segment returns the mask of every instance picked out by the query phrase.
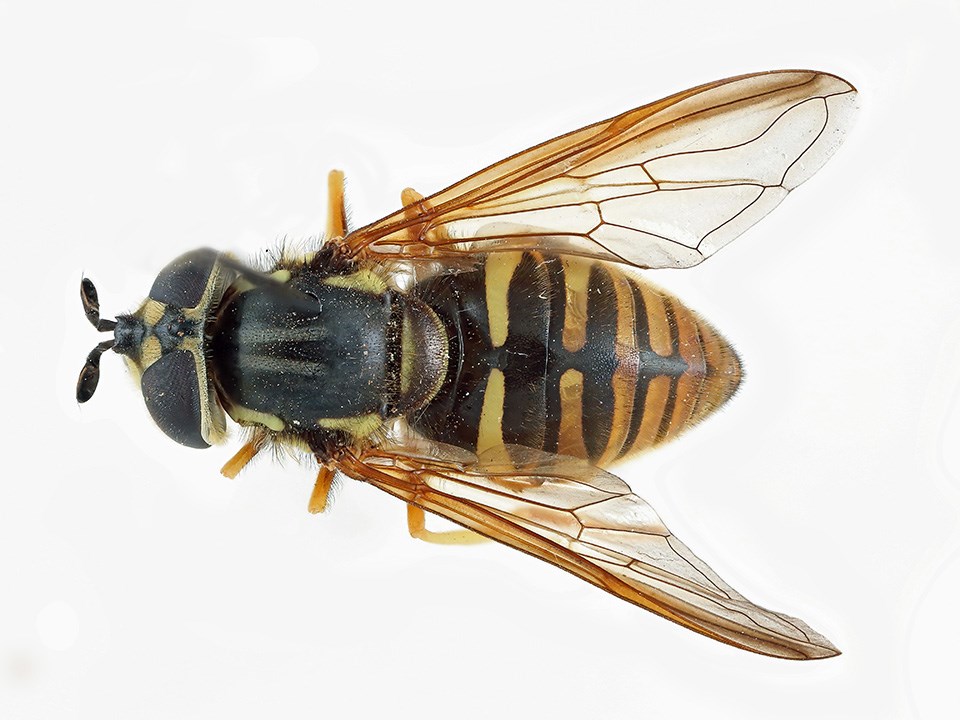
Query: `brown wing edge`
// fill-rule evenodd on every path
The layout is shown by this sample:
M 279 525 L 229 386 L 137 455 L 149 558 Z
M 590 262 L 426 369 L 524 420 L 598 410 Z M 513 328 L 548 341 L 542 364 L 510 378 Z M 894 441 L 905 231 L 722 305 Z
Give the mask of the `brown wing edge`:
M 762 655 L 795 660 L 827 658 L 841 653 L 828 640 L 800 620 L 755 606 L 728 585 L 665 528 L 650 507 L 634 495 L 620 478 L 572 458 L 551 457 L 563 462 L 564 476 L 552 468 L 518 468 L 473 466 L 375 450 L 358 455 L 346 455 L 340 459 L 340 469 L 348 475 L 371 484 L 400 499 L 448 519 L 468 529 L 553 564 L 614 595 L 715 640 Z M 532 503 L 521 498 L 525 493 L 557 490 L 550 483 L 582 482 L 589 473 L 587 484 L 601 494 L 601 501 L 586 503 L 601 508 L 604 502 L 638 501 L 652 516 L 653 538 L 666 543 L 676 556 L 670 563 L 683 562 L 682 575 L 656 568 L 656 562 L 643 566 L 645 581 L 622 577 L 625 568 L 600 558 L 617 559 L 624 532 L 648 532 L 623 525 L 625 518 L 610 516 L 611 524 L 592 527 L 580 526 L 596 536 L 606 533 L 616 537 L 611 543 L 586 544 L 549 526 L 499 510 L 475 498 L 485 495 L 546 514 L 570 512 L 569 508 L 549 508 L 540 501 Z M 563 537 L 581 549 L 579 553 L 557 540 Z M 628 524 L 637 503 L 626 512 Z M 536 453 L 522 449 L 528 459 Z M 590 506 L 578 510 L 591 514 Z M 700 582 L 692 585 L 691 576 Z
M 372 252 L 383 257 L 405 257 L 409 259 L 452 252 L 456 254 L 537 248 L 537 229 L 518 230 L 516 235 L 495 235 L 490 238 L 472 236 L 448 237 L 440 228 L 451 218 L 469 216 L 471 205 L 514 184 L 527 183 L 534 185 L 564 175 L 563 164 L 598 152 L 602 154 L 639 125 L 655 117 L 667 124 L 686 117 L 673 118 L 676 106 L 700 100 L 697 96 L 714 97 L 716 91 L 728 93 L 727 86 L 761 83 L 754 94 L 744 97 L 720 95 L 717 105 L 709 105 L 699 111 L 714 111 L 725 105 L 794 89 L 813 82 L 836 82 L 838 93 L 856 95 L 856 89 L 851 83 L 833 74 L 809 70 L 778 70 L 741 75 L 704 84 L 567 133 L 505 158 L 428 197 L 406 205 L 403 209 L 356 230 L 342 240 L 348 253 L 362 255 Z M 645 267 L 665 267 L 674 265 L 638 262 L 622 257 L 601 244 L 586 238 L 569 241 L 576 233 L 569 233 L 570 237 L 544 237 L 539 240 L 555 244 L 552 250 Z M 743 225 L 738 234 L 760 219 L 769 209 Z M 701 261 L 701 257 L 679 266 L 688 267 Z M 638 142 L 636 136 L 621 142 Z

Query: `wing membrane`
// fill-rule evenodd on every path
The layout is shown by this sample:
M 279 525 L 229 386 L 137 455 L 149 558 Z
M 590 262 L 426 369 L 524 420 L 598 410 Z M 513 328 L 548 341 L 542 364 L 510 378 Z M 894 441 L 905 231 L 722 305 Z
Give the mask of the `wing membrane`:
M 508 158 L 436 194 L 347 236 L 343 241 L 355 252 L 374 252 L 391 256 L 414 256 L 537 248 L 628 263 L 640 267 L 690 267 L 717 251 L 769 212 L 793 189 L 820 168 L 838 146 L 854 108 L 855 88 L 838 77 L 811 71 L 779 71 L 738 77 L 701 86 L 565 135 Z
M 544 559 L 616 595 L 717 640 L 763 654 L 794 659 L 825 658 L 839 653 L 828 641 L 799 620 L 755 606 L 726 583 L 668 530 L 651 506 L 630 491 L 622 479 L 579 460 L 512 446 L 488 452 L 471 462 L 438 460 L 373 450 L 361 458 L 347 458 L 343 470 L 394 495 L 498 541 Z

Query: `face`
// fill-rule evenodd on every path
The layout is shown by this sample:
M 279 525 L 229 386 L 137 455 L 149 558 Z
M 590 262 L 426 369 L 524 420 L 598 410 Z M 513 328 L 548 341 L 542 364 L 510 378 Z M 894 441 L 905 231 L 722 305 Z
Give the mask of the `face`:
M 98 346 L 90 355 L 78 382 L 77 399 L 83 403 L 93 395 L 99 375 L 99 356 L 109 348 L 123 355 L 140 384 L 145 402 L 154 421 L 172 439 L 188 447 L 206 448 L 222 439 L 225 431 L 224 413 L 218 403 L 205 351 L 205 328 L 224 292 L 236 276 L 236 271 L 225 264 L 223 256 L 211 249 L 201 249 L 180 256 L 165 267 L 158 275 L 147 298 L 135 313 L 120 316 L 114 321 L 100 319 L 96 292 L 90 280 L 84 280 L 81 292 L 87 316 L 99 331 L 113 330 L 114 338 Z

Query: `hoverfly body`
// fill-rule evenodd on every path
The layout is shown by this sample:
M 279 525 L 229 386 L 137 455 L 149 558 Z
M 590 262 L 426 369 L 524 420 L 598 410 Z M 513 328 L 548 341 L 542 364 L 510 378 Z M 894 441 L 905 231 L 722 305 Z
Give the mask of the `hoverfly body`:
M 797 619 L 756 606 L 740 595 L 670 533 L 651 507 L 604 467 L 671 439 L 710 414 L 734 393 L 742 377 L 738 357 L 719 332 L 673 297 L 623 268 L 687 268 L 698 264 L 750 227 L 818 169 L 836 149 L 855 109 L 856 89 L 839 77 L 811 71 L 776 71 L 736 77 L 697 87 L 554 139 L 495 164 L 428 198 L 405 189 L 400 211 L 359 229 L 346 228 L 341 172 L 331 172 L 327 240 L 316 251 L 258 270 L 204 248 L 178 257 L 160 272 L 140 309 L 112 320 L 101 319 L 95 285 L 83 278 L 80 293 L 88 320 L 114 336 L 92 350 L 78 380 L 77 401 L 89 401 L 98 383 L 100 356 L 109 348 L 122 355 L 138 379 L 150 415 L 165 433 L 179 443 L 200 449 L 224 440 L 227 416 L 251 432 L 250 439 L 223 469 L 232 478 L 265 445 L 302 448 L 320 464 L 310 510 L 323 510 L 335 472 L 370 483 L 406 502 L 411 535 L 436 542 L 466 542 L 480 534 L 539 557 L 605 590 L 714 639 L 762 654 L 794 659 L 825 658 L 839 653 L 828 640 Z M 467 531 L 431 532 L 425 528 L 424 510 L 449 518 Z

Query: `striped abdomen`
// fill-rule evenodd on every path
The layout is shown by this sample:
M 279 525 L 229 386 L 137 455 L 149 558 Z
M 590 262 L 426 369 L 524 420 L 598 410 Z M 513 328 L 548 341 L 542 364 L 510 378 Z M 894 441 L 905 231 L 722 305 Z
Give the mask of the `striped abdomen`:
M 530 252 L 489 254 L 477 268 L 438 276 L 418 285 L 413 292 L 438 313 L 449 337 L 450 359 L 444 384 L 429 404 L 409 419 L 413 427 L 429 437 L 474 451 L 507 442 L 584 458 L 603 465 L 676 436 L 731 397 L 740 380 L 740 364 L 733 350 L 710 326 L 675 299 L 638 278 L 602 262 Z

